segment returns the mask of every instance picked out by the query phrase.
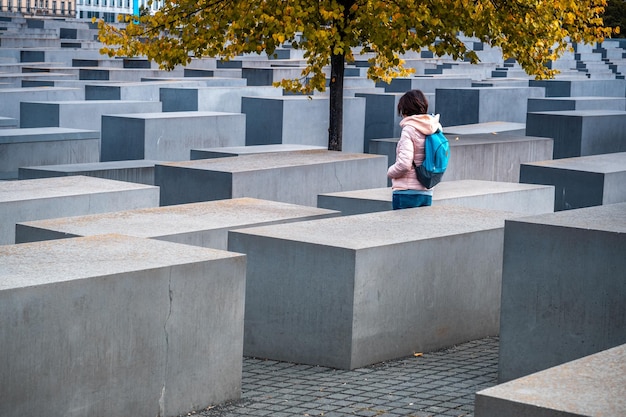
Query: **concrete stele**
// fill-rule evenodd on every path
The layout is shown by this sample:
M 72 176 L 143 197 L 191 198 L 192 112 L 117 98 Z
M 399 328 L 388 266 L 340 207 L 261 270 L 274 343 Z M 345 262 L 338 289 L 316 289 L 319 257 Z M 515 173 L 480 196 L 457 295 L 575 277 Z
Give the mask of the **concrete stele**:
M 507 220 L 505 227 L 504 240 L 500 326 L 499 381 L 504 382 L 626 343 L 626 253 L 626 202 Z
M 476 395 L 474 414 L 477 417 L 498 417 L 502 416 L 517 417 L 588 417 L 621 416 L 626 415 L 626 345 L 621 345 L 610 349 L 502 384 L 480 391 Z
M 452 205 L 462 207 L 481 209 L 499 210 L 529 214 L 529 215 L 553 212 L 554 190 L 553 186 L 538 186 L 525 184 L 476 180 L 441 181 L 433 190 L 433 206 Z M 342 215 L 349 215 L 390 210 L 392 209 L 392 188 L 383 188 L 358 190 L 332 193 L 318 194 L 318 207 L 341 211 Z
M 155 207 L 159 205 L 159 187 L 83 176 L 65 177 L 12 181 L 0 181 L 0 244 L 13 244 L 15 237 L 15 226 L 17 222 L 97 213 L 147 207 Z
M 119 235 L 102 235 L 92 237 L 0 246 L 0 351 L 6 360 L 0 361 L 0 415 L 7 417 L 35 415 L 45 408 L 47 414 L 60 416 L 101 415 L 120 417 L 131 415 L 178 415 L 213 404 L 240 398 L 241 384 L 245 271 L 245 256 L 224 251 Z
M 172 206 L 121 211 L 112 213 L 62 218 L 19 223 L 16 228 L 16 241 L 20 243 L 34 241 L 114 233 L 118 233 L 136 237 L 151 238 L 223 250 L 227 249 L 227 231 L 248 227 L 308 220 L 341 215 L 336 211 L 250 198 L 237 198 L 224 200 L 176 205 Z
M 502 237 L 505 219 L 516 215 L 510 213 L 454 207 L 427 207 L 340 217 L 253 228 L 229 232 L 229 250 L 247 254 L 247 267 L 244 355 L 347 369 L 351 369 L 390 359 L 442 348 L 460 342 L 496 334 L 499 321 Z
M 307 150 L 302 151 L 265 153 L 224 158 L 219 158 L 158 164 L 155 168 L 155 182 L 161 189 L 161 205 L 167 205 L 241 197 L 250 197 L 311 206 L 315 207 L 318 193 L 380 187 L 386 185 L 386 158 L 380 155 L 356 154 L 323 150 Z

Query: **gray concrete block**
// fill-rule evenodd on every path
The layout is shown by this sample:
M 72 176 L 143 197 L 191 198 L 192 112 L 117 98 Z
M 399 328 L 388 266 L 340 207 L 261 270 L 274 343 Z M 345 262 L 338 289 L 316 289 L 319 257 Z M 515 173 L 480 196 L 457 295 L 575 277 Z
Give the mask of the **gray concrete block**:
M 626 256 L 626 202 L 509 220 L 505 224 L 502 282 L 499 363 L 499 381 L 504 382 L 626 343 Z
M 246 114 L 246 145 L 287 144 L 301 144 L 328 147 L 329 98 L 320 96 L 294 96 L 279 97 L 242 97 L 242 112 Z M 344 98 L 343 141 L 342 151 L 363 153 L 365 118 L 365 99 L 356 97 L 352 98 Z
M 216 158 L 263 153 L 288 152 L 307 150 L 320 150 L 327 149 L 327 147 L 307 145 L 291 144 L 276 144 L 274 145 L 258 145 L 231 147 L 221 147 L 201 149 L 192 149 L 190 155 L 191 160 Z
M 13 118 L 17 120 L 19 127 L 20 109 L 20 102 L 25 101 L 40 101 L 63 100 L 80 100 L 84 99 L 84 93 L 83 89 L 77 88 L 55 87 L 36 87 L 32 88 L 7 88 L 2 90 L 2 100 L 0 100 L 0 116 Z
M 617 416 L 626 414 L 626 344 L 595 354 L 480 391 L 476 394 L 474 413 L 475 417 L 497 417 L 501 416 L 520 417 L 568 417 Z
M 376 85 L 384 88 L 386 92 L 404 93 L 410 90 L 418 89 L 425 93 L 430 93 L 434 94 L 438 88 L 464 88 L 472 86 L 472 77 L 454 76 L 424 75 L 416 75 L 416 76 L 404 78 L 393 78 L 390 83 L 380 82 Z
M 100 161 L 107 161 L 141 159 L 148 159 L 169 161 L 188 160 L 191 148 L 197 148 L 223 146 L 241 146 L 245 144 L 245 115 L 241 114 L 214 112 L 167 112 L 163 113 L 141 113 L 125 115 L 102 115 L 101 148 Z
M 247 254 L 247 266 L 244 338 L 244 355 L 345 369 L 352 369 L 391 359 L 443 348 L 460 342 L 498 334 L 502 244 L 504 221 L 510 213 L 470 209 L 448 206 L 389 211 L 254 228 L 229 232 L 229 250 Z
M 626 98 L 622 97 L 545 97 L 543 98 L 528 98 L 527 112 L 555 111 L 572 110 L 618 110 L 622 111 L 626 110 Z
M 626 138 L 623 133 L 626 129 L 626 112 L 613 110 L 579 110 L 571 111 L 535 112 L 527 114 L 526 133 L 533 136 L 549 137 L 554 139 L 554 146 L 553 159 L 565 158 L 626 151 Z
M 555 211 L 626 202 L 626 152 L 552 160 L 521 164 L 520 171 L 520 183 L 553 185 L 555 189 Z
M 159 187 L 83 176 L 66 177 L 0 182 L 0 244 L 13 244 L 15 239 L 15 226 L 17 222 L 108 212 L 130 209 L 150 207 L 155 207 L 159 205 Z
M 552 186 L 473 180 L 443 181 L 434 188 L 432 206 L 447 206 L 451 205 L 470 208 L 497 210 L 522 213 L 530 215 L 548 213 L 553 212 L 554 200 L 554 190 Z M 318 194 L 318 207 L 339 211 L 344 215 L 350 215 L 392 210 L 392 188 L 381 188 Z
M 478 180 L 508 182 L 519 182 L 520 167 L 522 163 L 548 160 L 552 158 L 553 150 L 552 139 L 548 138 L 517 135 L 513 133 L 455 135 L 445 132 L 450 144 L 450 160 L 442 181 L 474 179 Z M 370 141 L 370 153 L 383 155 L 387 156 L 389 165 L 395 164 L 397 139 L 376 139 Z
M 282 96 L 283 92 L 282 89 L 269 86 L 226 86 L 228 87 L 165 88 L 161 88 L 160 93 L 160 99 L 163 104 L 163 111 L 212 111 L 238 113 L 242 113 L 242 97 L 267 96 Z
M 435 113 L 441 114 L 441 120 L 444 127 L 450 126 L 499 121 L 522 123 L 526 122 L 527 102 L 529 98 L 538 97 L 544 97 L 544 89 L 537 87 L 476 87 L 472 88 L 445 88 L 436 90 L 436 98 Z
M 380 187 L 386 184 L 386 161 L 384 157 L 376 155 L 356 154 L 323 150 L 266 153 L 241 156 L 159 164 L 155 166 L 155 182 L 161 189 L 161 205 L 168 205 L 242 197 L 250 197 L 310 206 L 315 207 L 318 193 Z
M 154 168 L 156 164 L 164 161 L 144 160 L 136 160 L 99 162 L 72 164 L 20 167 L 18 171 L 18 179 L 32 179 L 81 175 L 151 185 L 155 185 L 154 176 Z
M 549 80 L 529 80 L 529 85 L 533 87 L 540 87 L 545 89 L 545 97 L 584 97 L 589 96 L 612 97 L 618 97 L 622 98 L 626 96 L 626 81 L 617 79 L 588 79 L 559 80 L 555 79 Z
M 0 129 L 14 128 L 18 128 L 17 121 L 18 120 L 10 117 L 0 117 Z
M 268 62 L 267 67 L 245 67 L 241 69 L 242 77 L 247 80 L 247 85 L 252 86 L 272 86 L 273 83 L 278 82 L 284 79 L 302 79 L 302 73 L 305 67 L 271 67 Z
M 500 121 L 495 121 L 493 122 L 478 123 L 463 125 L 451 126 L 445 127 L 445 134 L 453 136 L 456 135 L 476 135 L 480 134 L 485 135 L 489 134 L 501 136 L 506 135 L 525 136 L 525 123 L 506 122 Z
M 158 79 L 151 81 L 134 82 L 98 83 L 93 82 L 85 86 L 85 100 L 119 100 L 160 101 L 160 89 L 165 88 L 188 87 L 204 87 L 209 85 L 226 86 L 232 86 L 245 85 L 245 80 L 217 78 L 205 78 L 201 79 L 195 78 L 190 79 L 181 78 L 177 79 Z
M 149 415 L 172 416 L 241 397 L 241 383 L 245 273 L 245 258 L 242 254 L 119 235 L 107 235 L 0 247 L 0 343 L 3 359 L 0 363 L 0 414 L 6 417 L 36 415 L 44 408 L 49 415 L 104 415 L 108 416 Z
M 48 127 L 63 127 L 79 129 L 101 130 L 101 116 L 105 114 L 121 114 L 155 112 L 161 112 L 161 103 L 157 101 L 94 100 L 68 101 L 26 102 L 20 102 L 20 127 L 25 128 Z
M 171 206 L 130 210 L 90 215 L 68 217 L 17 223 L 16 228 L 16 243 L 28 242 L 115 233 L 138 237 L 155 239 L 225 250 L 227 249 L 228 231 L 249 227 L 309 220 L 337 216 L 341 215 L 338 211 L 243 197 L 232 199 L 175 205 Z
M 363 150 L 369 153 L 369 143 L 370 139 L 394 137 L 400 137 L 401 129 L 399 125 L 401 118 L 398 114 L 397 107 L 398 102 L 402 94 L 398 93 L 356 93 L 355 96 L 364 98 L 366 102 L 365 111 L 365 118 L 364 141 Z
M 18 177 L 18 169 L 23 166 L 74 163 L 82 163 L 98 161 L 100 153 L 100 140 L 98 131 L 55 127 L 44 128 L 0 129 L 0 177 L 14 179 Z

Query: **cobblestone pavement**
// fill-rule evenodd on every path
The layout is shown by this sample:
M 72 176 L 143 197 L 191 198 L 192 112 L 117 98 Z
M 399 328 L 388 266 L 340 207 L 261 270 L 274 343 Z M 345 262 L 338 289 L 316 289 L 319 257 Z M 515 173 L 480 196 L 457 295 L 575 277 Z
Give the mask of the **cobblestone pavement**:
M 498 338 L 486 338 L 458 345 L 444 350 L 382 363 L 350 371 L 244 357 L 241 400 L 188 414 L 213 417 L 266 416 L 277 417 L 318 416 L 334 417 L 347 416 L 379 416 L 388 417 L 411 416 L 415 417 L 438 416 L 473 416 L 475 392 L 497 385 Z

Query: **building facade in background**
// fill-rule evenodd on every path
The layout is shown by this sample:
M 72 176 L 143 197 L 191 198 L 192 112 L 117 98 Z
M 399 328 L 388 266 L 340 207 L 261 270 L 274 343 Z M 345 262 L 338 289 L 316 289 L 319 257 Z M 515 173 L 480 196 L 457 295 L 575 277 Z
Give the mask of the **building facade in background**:
M 20 13 L 26 16 L 41 16 L 76 17 L 76 0 L 0 0 L 0 12 Z
M 110 23 L 117 22 L 119 16 L 130 15 L 142 13 L 153 13 L 163 5 L 163 0 L 155 1 L 151 4 L 146 0 L 0 0 L 0 12 L 19 13 L 26 16 L 74 17 L 79 19 L 90 20 L 93 18 L 100 19 Z

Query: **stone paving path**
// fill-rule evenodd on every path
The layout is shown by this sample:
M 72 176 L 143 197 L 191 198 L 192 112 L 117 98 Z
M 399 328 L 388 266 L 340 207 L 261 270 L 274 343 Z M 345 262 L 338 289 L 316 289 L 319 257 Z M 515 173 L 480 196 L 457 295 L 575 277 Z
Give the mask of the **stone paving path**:
M 267 416 L 274 417 L 317 416 L 333 417 L 348 416 L 416 417 L 439 416 L 473 416 L 475 392 L 497 385 L 498 338 L 486 338 L 463 344 L 444 350 L 382 363 L 350 371 L 252 358 L 243 358 L 242 400 L 187 414 L 214 417 Z

